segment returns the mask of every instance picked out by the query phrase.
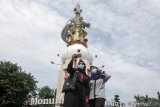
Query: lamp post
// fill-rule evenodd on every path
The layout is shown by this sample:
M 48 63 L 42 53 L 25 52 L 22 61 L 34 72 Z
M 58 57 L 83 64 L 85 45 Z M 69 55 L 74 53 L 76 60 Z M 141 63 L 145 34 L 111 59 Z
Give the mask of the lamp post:
M 57 65 L 61 65 L 61 64 L 53 62 L 52 60 L 51 63 L 52 64 Z
M 51 61 L 51 64 L 58 65 L 62 65 L 60 63 L 56 63 L 53 61 Z M 57 54 L 57 57 L 61 57 L 62 58 L 60 54 Z

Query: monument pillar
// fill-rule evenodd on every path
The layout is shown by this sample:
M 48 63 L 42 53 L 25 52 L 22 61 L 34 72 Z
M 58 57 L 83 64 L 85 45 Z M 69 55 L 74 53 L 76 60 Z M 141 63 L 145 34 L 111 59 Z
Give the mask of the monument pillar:
M 66 70 L 69 62 L 70 62 L 71 59 L 73 54 L 81 54 L 81 57 L 78 59 L 82 59 L 85 63 L 86 65 L 86 72 L 89 76 L 89 71 L 87 69 L 89 69 L 93 59 L 92 56 L 88 50 L 88 48 L 87 41 L 88 43 L 87 35 L 87 31 L 86 33 L 85 28 L 90 26 L 90 24 L 84 21 L 82 16 L 81 15 L 82 9 L 81 11 L 80 7 L 78 3 L 74 9 L 75 15 L 75 17 L 74 18 L 68 21 L 68 22 L 63 29 L 61 35 L 63 40 L 67 45 L 65 50 L 63 54 L 62 55 L 61 67 L 58 75 L 57 92 L 56 99 L 56 103 L 63 103 L 64 97 L 64 93 L 62 93 L 62 89 L 65 77 L 66 79 L 68 75 L 68 74 Z M 57 105 L 56 107 L 58 107 Z

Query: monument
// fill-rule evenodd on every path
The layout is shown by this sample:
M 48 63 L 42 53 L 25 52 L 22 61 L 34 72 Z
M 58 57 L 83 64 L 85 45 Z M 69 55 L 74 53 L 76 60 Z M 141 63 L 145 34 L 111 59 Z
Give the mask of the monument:
M 89 69 L 93 59 L 92 56 L 89 51 L 88 48 L 87 41 L 88 43 L 87 35 L 87 31 L 86 33 L 85 28 L 90 26 L 90 24 L 84 21 L 83 17 L 81 15 L 82 11 L 79 4 L 77 4 L 73 11 L 75 12 L 75 17 L 67 22 L 67 23 L 63 29 L 61 35 L 63 40 L 67 45 L 65 50 L 63 54 L 62 55 L 62 62 L 58 77 L 57 90 L 56 103 L 63 103 L 64 93 L 62 93 L 62 88 L 64 81 L 65 78 L 67 78 L 68 74 L 66 70 L 68 64 L 71 59 L 73 54 L 81 54 L 81 57 L 78 59 L 82 59 L 85 63 L 86 65 L 86 72 L 89 76 L 89 71 L 87 69 Z

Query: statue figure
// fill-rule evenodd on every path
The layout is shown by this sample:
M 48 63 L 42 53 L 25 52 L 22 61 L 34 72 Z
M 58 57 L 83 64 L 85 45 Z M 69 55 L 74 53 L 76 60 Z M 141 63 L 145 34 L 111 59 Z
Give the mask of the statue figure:
M 90 25 L 90 24 L 85 22 L 83 19 L 83 17 L 81 17 L 81 14 L 82 10 L 81 10 L 79 5 L 77 4 L 75 9 L 74 7 L 74 9 L 76 16 L 67 23 L 62 32 L 62 37 L 65 42 L 69 45 L 71 45 L 78 42 L 79 43 L 80 43 L 87 47 L 87 40 L 88 42 L 87 36 L 87 32 L 85 31 L 85 27 L 89 27 Z

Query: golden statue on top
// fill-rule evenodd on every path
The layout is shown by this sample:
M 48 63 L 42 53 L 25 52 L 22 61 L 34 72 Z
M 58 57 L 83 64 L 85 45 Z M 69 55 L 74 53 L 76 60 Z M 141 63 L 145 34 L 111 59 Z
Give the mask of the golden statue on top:
M 79 5 L 77 4 L 75 8 L 74 7 L 74 11 L 76 15 L 76 16 L 68 22 L 64 28 L 63 28 L 62 32 L 61 36 L 62 34 L 62 39 L 66 42 L 68 46 L 71 45 L 76 44 L 76 43 L 84 45 L 86 48 L 87 46 L 87 40 L 88 42 L 87 36 L 87 32 L 85 31 L 85 27 L 90 27 L 90 24 L 85 22 L 83 19 L 83 17 L 81 17 L 81 14 L 82 10 L 81 10 Z

